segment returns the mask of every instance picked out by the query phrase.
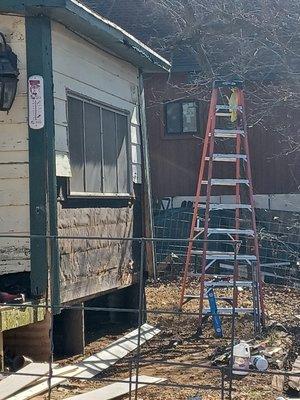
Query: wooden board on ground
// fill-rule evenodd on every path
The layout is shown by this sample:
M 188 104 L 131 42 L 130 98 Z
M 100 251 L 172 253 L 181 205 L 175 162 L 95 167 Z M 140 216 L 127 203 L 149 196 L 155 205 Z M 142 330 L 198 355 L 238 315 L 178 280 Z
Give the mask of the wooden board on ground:
M 63 377 L 56 377 L 51 379 L 51 383 L 44 379 L 41 381 L 37 381 L 35 385 L 26 389 L 21 392 L 10 397 L 9 400 L 28 400 L 47 391 L 49 387 L 53 388 L 66 382 L 68 378 L 76 377 L 88 379 L 92 378 L 104 370 L 115 364 L 119 360 L 137 348 L 138 344 L 138 329 L 136 329 L 111 344 L 103 350 L 96 354 L 85 359 L 79 364 L 54 370 L 53 371 L 53 375 L 60 375 Z M 144 324 L 141 328 L 140 346 L 152 338 L 160 332 L 160 330 L 148 324 Z
M 73 396 L 68 398 L 68 400 L 93 400 L 97 399 L 106 400 L 111 400 L 119 397 L 129 393 L 130 389 L 130 378 L 124 380 L 124 382 L 119 382 L 82 394 Z M 138 380 L 138 389 L 146 386 L 150 384 L 155 384 L 160 383 L 166 380 L 166 379 L 141 375 Z M 136 378 L 134 375 L 132 378 L 131 388 L 132 392 L 136 389 Z
M 13 374 L 4 379 L 0 383 L 0 400 L 4 400 L 26 387 L 38 380 L 41 376 L 46 374 L 49 370 L 49 364 L 45 363 L 31 363 L 18 371 L 18 374 Z
M 49 389 L 49 383 L 46 375 L 45 377 L 36 382 L 35 386 L 28 387 L 18 393 L 14 395 L 9 397 L 9 400 L 28 400 L 36 396 L 45 392 Z M 51 379 L 50 387 L 53 388 L 62 383 L 67 381 L 66 375 L 68 376 L 72 376 L 76 375 L 76 373 L 80 372 L 76 366 L 66 366 L 68 367 L 57 368 L 53 369 L 53 374 L 55 377 Z
M 288 386 L 292 389 L 298 392 L 300 392 L 300 376 L 290 376 L 288 382 Z M 297 373 L 295 372 L 299 373 L 300 371 L 300 356 L 298 356 L 293 365 L 292 372 Z
M 138 329 L 136 329 L 111 344 L 103 350 L 98 353 L 83 360 L 78 366 L 85 367 L 86 370 L 77 377 L 89 379 L 93 377 L 98 374 L 102 371 L 108 368 L 127 355 L 138 347 Z M 160 332 L 160 330 L 148 324 L 141 325 L 141 330 L 140 345 L 144 344 L 144 343 L 152 338 Z

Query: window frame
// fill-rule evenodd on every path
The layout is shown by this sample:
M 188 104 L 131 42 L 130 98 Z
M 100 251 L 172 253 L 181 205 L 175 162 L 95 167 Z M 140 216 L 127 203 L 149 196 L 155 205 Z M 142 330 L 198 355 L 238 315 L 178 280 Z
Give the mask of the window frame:
M 103 152 L 103 125 L 102 110 L 104 109 L 109 111 L 126 117 L 127 121 L 127 136 L 126 140 L 127 162 L 128 184 L 127 182 L 128 192 L 124 193 L 87 192 L 77 192 L 71 190 L 71 177 L 67 179 L 67 197 L 71 199 L 81 198 L 96 199 L 102 199 L 100 198 L 111 199 L 115 198 L 122 199 L 130 199 L 134 196 L 133 193 L 132 166 L 131 144 L 130 117 L 130 113 L 128 110 L 119 108 L 85 95 L 80 94 L 68 89 L 66 91 L 66 106 L 67 128 L 67 137 L 70 156 L 70 149 L 69 145 L 70 141 L 68 106 L 68 98 L 72 98 L 95 106 L 100 108 L 100 119 L 101 151 L 101 185 L 103 189 L 104 178 L 103 165 L 104 161 Z M 84 164 L 86 160 L 85 147 L 84 149 Z M 84 115 L 84 106 L 83 108 L 83 117 Z M 116 171 L 117 178 L 118 180 L 118 174 Z M 84 175 L 84 180 L 86 179 Z
M 201 138 L 203 131 L 202 127 L 200 123 L 200 103 L 198 99 L 191 98 L 193 99 L 182 99 L 168 100 L 164 102 L 163 110 L 164 116 L 164 138 L 169 140 L 174 139 L 183 139 L 187 137 L 191 137 L 196 136 Z M 183 129 L 183 103 L 196 103 L 196 123 L 197 129 L 196 131 L 184 132 Z M 181 127 L 181 131 L 174 133 L 168 133 L 168 124 L 167 109 L 169 104 L 173 104 L 175 103 L 179 103 L 181 107 L 180 121 Z

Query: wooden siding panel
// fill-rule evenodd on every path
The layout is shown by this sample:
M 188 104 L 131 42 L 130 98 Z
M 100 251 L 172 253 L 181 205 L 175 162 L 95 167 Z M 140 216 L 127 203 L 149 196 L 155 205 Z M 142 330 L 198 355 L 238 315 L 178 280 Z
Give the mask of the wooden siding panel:
M 23 123 L 17 124 L 18 123 L 8 124 L 4 124 L 0 122 L 0 152 L 11 151 L 24 151 L 28 152 L 28 131 L 27 124 Z
M 136 84 L 137 78 L 137 71 L 136 67 L 117 57 L 112 56 L 110 50 L 100 49 L 89 43 L 80 37 L 64 27 L 61 24 L 53 22 L 52 24 L 53 28 L 53 38 L 54 48 L 55 44 L 59 43 L 59 49 L 72 56 L 75 54 L 80 54 L 80 60 L 90 63 L 95 61 L 99 68 L 103 69 L 103 71 L 108 72 L 129 82 Z M 55 53 L 55 47 L 54 49 L 54 55 Z
M 14 179 L 9 179 L 5 181 L 5 186 L 3 181 L 0 179 L 0 206 L 10 206 L 29 205 L 29 197 L 28 188 L 29 182 L 27 178 L 23 179 L 18 178 Z
M 25 23 L 25 19 L 21 17 L 5 15 L 0 15 L 0 21 L 1 31 L 6 35 L 7 41 L 17 55 L 20 72 L 16 99 L 9 113 L 4 112 L 0 112 L 0 233 L 5 234 L 29 234 L 29 199 L 28 144 L 27 109 L 27 83 L 26 60 Z M 30 248 L 29 241 L 24 239 L 8 238 L 0 238 L 0 275 L 16 272 L 28 271 L 30 268 Z
M 70 239 L 65 239 L 59 240 L 62 301 L 66 302 L 74 300 L 131 284 L 132 278 L 129 266 L 132 259 L 132 243 L 128 242 L 123 242 L 92 240 L 87 238 L 78 240 Z M 104 208 L 65 209 L 59 207 L 58 219 L 59 223 L 59 235 L 66 236 L 84 236 L 121 237 L 133 237 L 133 210 L 129 208 L 116 209 Z

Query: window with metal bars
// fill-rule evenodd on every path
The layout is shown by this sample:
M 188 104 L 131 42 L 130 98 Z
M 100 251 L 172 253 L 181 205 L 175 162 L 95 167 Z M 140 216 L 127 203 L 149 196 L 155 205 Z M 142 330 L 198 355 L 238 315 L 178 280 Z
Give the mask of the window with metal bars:
M 129 141 L 128 114 L 87 99 L 69 95 L 67 99 L 68 119 L 68 129 L 70 160 L 72 176 L 69 182 L 69 195 L 74 196 L 130 196 L 131 190 L 129 153 L 128 149 Z

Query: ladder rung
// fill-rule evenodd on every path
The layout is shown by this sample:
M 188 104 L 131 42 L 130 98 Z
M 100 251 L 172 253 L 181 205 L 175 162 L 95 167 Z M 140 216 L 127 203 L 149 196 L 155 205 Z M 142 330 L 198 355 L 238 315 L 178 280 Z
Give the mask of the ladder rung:
M 243 135 L 244 135 L 244 131 L 242 130 L 232 129 L 215 129 L 214 133 L 214 137 L 219 138 L 236 138 L 238 134 Z M 210 135 L 211 137 L 211 132 Z
M 235 308 L 235 313 L 238 314 L 253 314 L 254 311 L 253 308 Z M 221 315 L 232 315 L 233 311 L 233 309 L 231 308 L 218 308 L 216 314 Z M 212 313 L 210 309 L 211 308 L 204 308 L 202 314 L 211 315 Z
M 230 210 L 241 209 L 247 209 L 251 211 L 251 205 L 247 204 L 235 204 L 225 203 L 215 204 L 211 203 L 209 206 L 210 210 L 222 210 L 226 209 Z M 199 204 L 199 208 L 203 209 L 207 208 L 205 204 Z
M 231 113 L 227 112 L 229 113 L 223 112 L 216 112 L 215 116 L 216 115 L 218 117 L 231 117 Z
M 213 178 L 215 179 L 211 179 L 211 185 L 226 186 L 234 186 L 238 184 L 244 184 L 249 185 L 249 180 L 245 179 L 219 179 Z M 208 184 L 208 181 L 202 181 L 202 184 Z
M 237 110 L 242 111 L 242 106 L 238 106 L 234 107 L 236 106 L 222 105 L 216 105 L 216 109 L 219 110 L 230 110 L 228 109 L 235 111 Z
M 208 230 L 208 234 L 228 234 L 239 235 L 243 235 L 254 236 L 254 230 L 246 229 L 236 229 L 218 228 L 209 228 Z
M 209 260 L 231 260 L 233 261 L 235 256 L 233 252 L 225 252 L 207 251 L 206 254 L 206 259 Z M 252 261 L 256 261 L 256 257 L 255 255 L 237 254 L 236 258 L 238 259 L 236 260 Z M 203 251 L 201 250 L 192 250 L 192 254 L 198 255 L 202 255 Z
M 242 154 L 214 154 L 212 158 L 213 161 L 226 162 L 235 162 L 239 159 L 246 161 L 247 161 L 247 156 Z M 205 157 L 206 161 L 210 161 L 210 157 Z
M 215 299 L 218 301 L 224 301 L 228 302 L 233 301 L 233 297 L 220 296 L 216 296 Z M 208 295 L 205 295 L 204 298 L 207 299 L 208 297 Z
M 209 287 L 228 288 L 233 288 L 234 284 L 233 281 L 206 281 L 205 283 L 205 287 L 211 288 Z M 236 287 L 251 287 L 253 286 L 253 282 L 251 281 L 236 281 Z
M 216 296 L 215 299 L 221 301 L 233 301 L 233 297 L 220 296 Z M 184 298 L 189 299 L 200 299 L 200 295 L 199 294 L 193 295 L 195 294 L 188 294 L 184 296 Z M 205 295 L 204 298 L 207 299 L 208 297 L 208 295 Z

